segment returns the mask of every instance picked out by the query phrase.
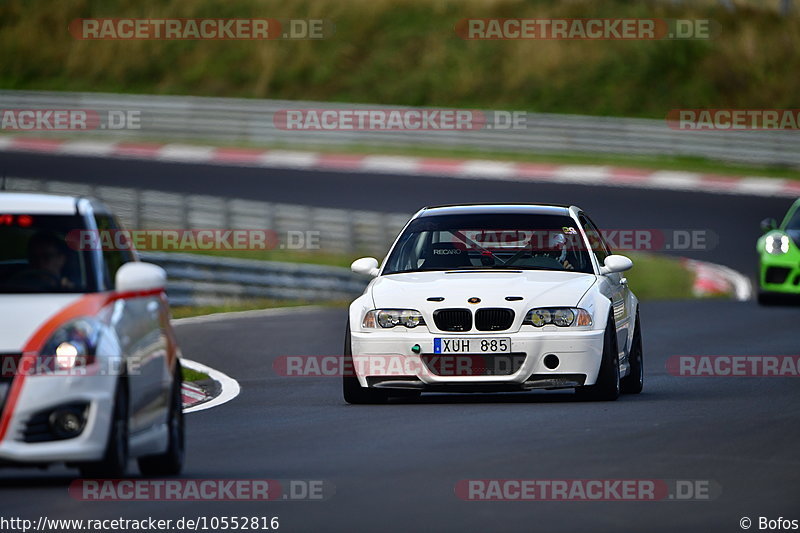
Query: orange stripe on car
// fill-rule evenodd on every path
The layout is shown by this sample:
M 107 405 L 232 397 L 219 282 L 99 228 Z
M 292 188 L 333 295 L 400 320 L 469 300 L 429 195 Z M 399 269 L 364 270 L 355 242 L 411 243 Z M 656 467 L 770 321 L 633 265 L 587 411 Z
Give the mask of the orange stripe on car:
M 17 373 L 12 382 L 0 420 L 0 443 L 4 439 L 26 377 L 34 366 L 40 350 L 56 330 L 67 322 L 81 317 L 97 315 L 102 308 L 117 300 L 160 295 L 164 293 L 163 288 L 143 291 L 109 292 L 88 294 L 62 309 L 48 319 L 31 337 L 24 346 Z

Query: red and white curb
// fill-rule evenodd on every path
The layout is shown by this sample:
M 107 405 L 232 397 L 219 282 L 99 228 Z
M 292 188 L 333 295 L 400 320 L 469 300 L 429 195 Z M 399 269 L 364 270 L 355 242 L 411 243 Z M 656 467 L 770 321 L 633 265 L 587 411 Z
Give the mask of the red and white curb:
M 754 177 L 739 177 L 676 171 L 661 171 L 594 165 L 561 165 L 537 163 L 508 162 L 492 160 L 321 153 L 315 152 L 203 146 L 196 145 L 98 141 L 92 140 L 65 140 L 19 136 L 0 136 L 0 152 L 24 152 L 114 158 L 127 158 L 160 161 L 273 168 L 282 168 L 354 172 L 364 172 L 510 181 L 564 183 L 690 191 L 759 196 L 800 197 L 800 180 Z
M 240 386 L 236 380 L 215 369 L 194 361 L 182 358 L 181 362 L 184 367 L 206 374 L 212 379 L 218 382 L 220 387 L 220 394 L 214 397 L 210 397 L 199 387 L 191 383 L 184 383 L 182 390 L 183 403 L 184 407 L 183 412 L 187 413 L 204 410 L 219 406 L 232 400 L 240 393 Z
M 182 385 L 182 401 L 184 409 L 201 403 L 209 399 L 210 397 L 202 388 L 190 382 L 184 382 Z
M 702 297 L 732 295 L 737 301 L 746 301 L 751 299 L 753 294 L 752 284 L 748 277 L 730 268 L 717 264 L 683 258 L 682 262 L 685 267 L 695 275 L 692 289 L 695 296 Z

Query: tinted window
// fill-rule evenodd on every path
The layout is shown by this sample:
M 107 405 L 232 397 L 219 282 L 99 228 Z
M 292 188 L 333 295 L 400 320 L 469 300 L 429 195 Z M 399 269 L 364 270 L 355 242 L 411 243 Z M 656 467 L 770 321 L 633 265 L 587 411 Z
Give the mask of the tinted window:
M 103 274 L 105 278 L 105 286 L 109 289 L 115 289 L 115 278 L 117 270 L 124 264 L 133 260 L 132 254 L 129 250 L 123 249 L 116 249 L 112 246 L 103 246 L 103 257 L 104 263 Z M 120 228 L 115 219 L 108 215 L 95 215 L 99 235 L 103 236 L 103 231 L 110 235 L 114 235 Z
M 800 230 L 800 208 L 797 208 L 792 215 L 787 221 L 785 227 L 786 230 Z
M 85 228 L 83 217 L 76 215 L 57 216 L 52 215 L 0 214 L 0 293 L 43 293 L 66 292 L 74 293 L 93 292 L 97 290 L 96 281 L 93 274 L 92 251 L 81 251 L 74 234 Z
M 601 233 L 591 221 L 584 216 L 580 216 L 579 219 L 589 241 L 591 247 L 596 256 L 598 261 L 601 266 L 603 265 L 606 257 L 611 254 L 611 252 Z

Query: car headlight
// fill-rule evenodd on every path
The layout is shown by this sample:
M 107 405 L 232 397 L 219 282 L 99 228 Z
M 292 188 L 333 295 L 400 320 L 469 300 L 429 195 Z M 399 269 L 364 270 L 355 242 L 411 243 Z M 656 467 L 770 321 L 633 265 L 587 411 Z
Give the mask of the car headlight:
M 556 308 L 536 308 L 529 311 L 523 323 L 527 325 L 532 325 L 536 327 L 541 327 L 550 324 L 562 327 L 579 327 L 592 326 L 593 322 L 590 314 L 585 309 L 565 307 L 560 307 Z
M 367 328 L 392 328 L 396 326 L 403 326 L 407 328 L 414 328 L 420 325 L 426 325 L 421 313 L 417 310 L 405 309 L 377 309 L 370 311 L 366 314 L 362 323 L 362 327 Z
M 765 241 L 765 248 L 768 253 L 778 255 L 787 253 L 789 249 L 789 238 L 787 235 L 771 234 L 766 236 Z
M 52 334 L 41 350 L 39 363 L 36 368 L 36 372 L 53 371 L 68 371 L 75 368 L 88 366 L 95 361 L 95 352 L 101 329 L 99 324 L 94 319 L 82 318 L 70 322 L 62 326 Z

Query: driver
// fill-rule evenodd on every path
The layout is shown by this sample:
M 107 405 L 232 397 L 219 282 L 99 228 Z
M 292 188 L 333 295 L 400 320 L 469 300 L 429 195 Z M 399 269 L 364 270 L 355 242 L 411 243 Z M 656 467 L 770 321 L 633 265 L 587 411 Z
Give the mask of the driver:
M 52 233 L 46 232 L 40 232 L 33 235 L 28 242 L 28 264 L 27 268 L 15 276 L 13 282 L 26 288 L 41 290 L 66 290 L 74 288 L 74 284 L 62 273 L 67 260 L 67 251 L 65 242 Z
M 548 246 L 543 250 L 536 254 L 541 257 L 549 257 L 559 262 L 565 270 L 574 270 L 574 268 L 567 259 L 567 251 L 568 245 L 566 236 L 562 233 L 558 232 L 550 232 L 548 242 Z

